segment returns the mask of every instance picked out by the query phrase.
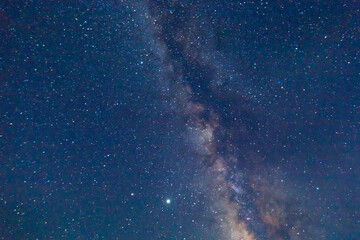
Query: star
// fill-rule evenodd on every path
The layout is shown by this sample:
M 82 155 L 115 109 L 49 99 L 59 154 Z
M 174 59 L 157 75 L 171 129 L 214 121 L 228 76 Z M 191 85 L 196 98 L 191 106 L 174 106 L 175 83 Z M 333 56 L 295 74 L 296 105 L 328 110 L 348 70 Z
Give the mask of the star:
M 170 204 L 171 203 L 171 199 L 167 198 L 169 199 L 166 199 L 166 204 Z

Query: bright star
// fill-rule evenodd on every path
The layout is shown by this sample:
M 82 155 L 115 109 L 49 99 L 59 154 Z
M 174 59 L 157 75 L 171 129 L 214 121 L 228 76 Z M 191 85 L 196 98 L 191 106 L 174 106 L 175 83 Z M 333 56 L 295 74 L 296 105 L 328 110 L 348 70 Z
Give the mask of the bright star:
M 170 199 L 166 199 L 166 203 L 169 204 L 171 203 L 171 200 Z

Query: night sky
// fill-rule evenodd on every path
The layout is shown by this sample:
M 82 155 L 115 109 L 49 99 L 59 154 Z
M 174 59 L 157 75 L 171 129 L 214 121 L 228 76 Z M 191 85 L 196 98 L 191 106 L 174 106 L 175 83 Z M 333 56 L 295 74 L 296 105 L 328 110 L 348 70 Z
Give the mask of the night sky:
M 16 1 L 4 0 L 0 5 L 0 239 L 39 239 L 200 240 L 356 240 L 360 237 L 360 1 L 302 1 L 138 0 Z

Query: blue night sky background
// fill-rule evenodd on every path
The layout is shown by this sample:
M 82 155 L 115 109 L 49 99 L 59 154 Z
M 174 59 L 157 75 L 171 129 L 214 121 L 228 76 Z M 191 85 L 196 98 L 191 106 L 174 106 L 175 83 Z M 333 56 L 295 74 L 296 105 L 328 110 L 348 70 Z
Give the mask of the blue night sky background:
M 35 1 L 5 1 L 0 4 L 0 239 L 33 239 L 208 240 L 241 240 L 360 239 L 360 1 L 258 1 L 183 0 Z

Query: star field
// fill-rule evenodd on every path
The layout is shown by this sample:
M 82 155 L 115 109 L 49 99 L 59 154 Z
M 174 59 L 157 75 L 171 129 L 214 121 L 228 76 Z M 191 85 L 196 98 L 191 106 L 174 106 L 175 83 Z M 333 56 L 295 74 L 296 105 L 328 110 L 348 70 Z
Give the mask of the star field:
M 360 4 L 356 1 L 181 1 L 80 1 L 3 1 L 0 5 L 0 171 L 0 239 L 114 239 L 127 240 L 172 239 L 185 240 L 350 239 L 360 239 L 360 85 Z

